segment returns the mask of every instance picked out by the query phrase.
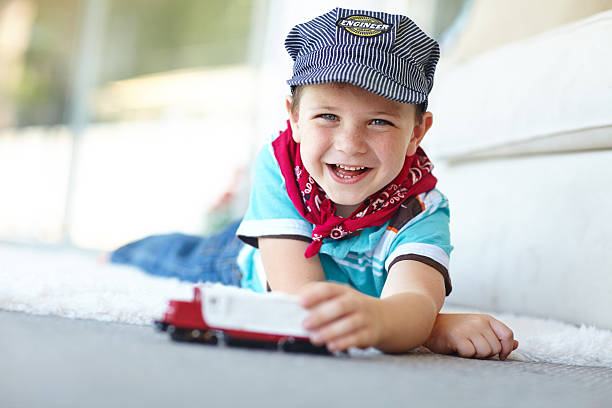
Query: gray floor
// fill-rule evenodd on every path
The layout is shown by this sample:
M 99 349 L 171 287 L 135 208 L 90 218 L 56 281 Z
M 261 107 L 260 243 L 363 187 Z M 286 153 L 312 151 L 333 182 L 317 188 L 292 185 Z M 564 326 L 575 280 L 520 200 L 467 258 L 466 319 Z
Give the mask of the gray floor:
M 160 406 L 247 407 L 309 407 L 466 406 L 504 407 L 509 406 L 584 407 L 612 407 L 612 369 L 577 367 L 488 360 L 472 360 L 429 354 L 413 354 L 398 356 L 365 354 L 342 357 L 328 357 L 177 343 L 147 327 L 0 312 L 0 408 L 43 407 L 156 407 Z

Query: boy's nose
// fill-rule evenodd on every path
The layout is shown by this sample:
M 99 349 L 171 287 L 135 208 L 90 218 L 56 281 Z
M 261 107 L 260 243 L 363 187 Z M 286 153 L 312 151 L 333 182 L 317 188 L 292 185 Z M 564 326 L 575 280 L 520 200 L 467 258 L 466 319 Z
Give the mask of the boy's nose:
M 367 146 L 365 138 L 365 132 L 357 126 L 343 126 L 336 135 L 334 139 L 334 147 L 338 150 L 350 155 L 361 154 L 367 152 Z

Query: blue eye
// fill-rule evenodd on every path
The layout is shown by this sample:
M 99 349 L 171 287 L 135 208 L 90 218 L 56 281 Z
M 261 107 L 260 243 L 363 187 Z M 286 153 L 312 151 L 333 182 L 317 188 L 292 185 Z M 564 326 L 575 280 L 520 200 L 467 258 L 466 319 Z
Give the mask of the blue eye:
M 393 125 L 392 123 L 386 120 L 380 119 L 373 119 L 370 123 L 377 126 L 382 126 Z
M 338 117 L 336 115 L 332 114 L 322 114 L 318 116 L 326 120 L 334 121 L 338 119 Z

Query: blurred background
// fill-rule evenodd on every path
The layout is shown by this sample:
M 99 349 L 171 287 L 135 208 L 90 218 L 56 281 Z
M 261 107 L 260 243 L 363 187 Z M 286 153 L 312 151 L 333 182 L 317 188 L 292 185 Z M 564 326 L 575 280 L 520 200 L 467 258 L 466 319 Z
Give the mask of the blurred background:
M 176 231 L 206 233 L 240 214 L 246 204 L 251 158 L 264 139 L 282 128 L 285 118 L 283 99 L 289 90 L 285 82 L 291 75 L 291 62 L 283 47 L 284 37 L 292 26 L 336 7 L 376 9 L 406 14 L 442 44 L 443 65 L 457 64 L 490 50 L 612 8 L 612 1 L 442 0 L 328 1 L 232 0 L 0 0 L 0 241 L 68 245 L 103 251 L 148 234 Z
M 264 141 L 285 127 L 284 99 L 292 66 L 282 43 L 291 27 L 337 7 L 371 9 L 407 15 L 440 43 L 442 54 L 429 104 L 435 123 L 422 144 L 435 164 L 439 188 L 448 196 L 451 206 L 453 292 L 447 302 L 487 310 L 553 318 L 612 329 L 610 286 L 612 282 L 612 183 L 612 0 L 373 0 L 328 2 L 323 0 L 0 0 L 0 246 L 16 249 L 25 245 L 42 250 L 104 251 L 150 234 L 176 232 L 206 234 L 241 216 L 247 205 L 252 158 Z M 0 257 L 0 270 L 12 268 L 11 261 Z

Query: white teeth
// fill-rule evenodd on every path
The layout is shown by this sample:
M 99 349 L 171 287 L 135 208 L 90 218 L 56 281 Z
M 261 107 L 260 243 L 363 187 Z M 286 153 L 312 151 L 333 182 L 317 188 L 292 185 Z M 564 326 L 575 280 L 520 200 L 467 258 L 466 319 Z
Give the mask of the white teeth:
M 339 164 L 337 164 L 337 168 L 338 167 L 342 169 L 351 171 L 362 170 L 366 168 L 364 166 L 360 167 L 355 167 L 347 166 Z

